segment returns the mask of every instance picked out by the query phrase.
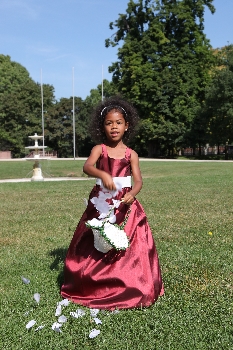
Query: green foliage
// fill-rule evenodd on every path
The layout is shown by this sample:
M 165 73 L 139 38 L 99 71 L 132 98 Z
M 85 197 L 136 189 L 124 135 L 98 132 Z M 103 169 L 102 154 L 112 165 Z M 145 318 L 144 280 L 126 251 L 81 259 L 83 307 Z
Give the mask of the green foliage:
M 233 45 L 230 45 L 222 50 L 222 58 L 219 63 L 221 68 L 216 70 L 213 75 L 211 82 L 206 90 L 206 112 L 208 116 L 209 128 L 209 137 L 210 143 L 214 143 L 219 144 L 229 142 L 233 142 Z
M 210 45 L 203 32 L 204 10 L 206 5 L 213 12 L 212 0 L 200 0 L 195 2 L 186 0 L 178 1 L 162 1 L 144 0 L 136 1 L 130 0 L 125 14 L 120 14 L 118 20 L 110 24 L 110 28 L 116 27 L 117 31 L 111 39 L 106 40 L 106 46 L 115 46 L 124 41 L 118 52 L 118 60 L 109 69 L 113 74 L 113 82 L 122 94 L 133 101 L 139 111 L 141 118 L 145 120 L 147 125 L 152 124 L 148 129 L 149 133 L 145 133 L 144 122 L 139 133 L 139 138 L 145 142 L 153 143 L 155 148 L 164 145 L 168 148 L 180 143 L 184 134 L 191 128 L 194 119 L 198 113 L 204 97 L 205 87 L 209 78 L 209 69 L 214 63 L 213 55 L 210 49 Z
M 233 163 L 215 162 L 152 162 L 144 161 L 140 163 L 144 182 L 144 186 L 138 197 L 145 209 L 155 240 L 160 260 L 165 288 L 165 295 L 149 308 L 128 310 L 123 310 L 116 314 L 101 312 L 97 315 L 102 321 L 102 325 L 97 325 L 92 321 L 88 308 L 82 308 L 87 314 L 79 319 L 72 319 L 69 313 L 81 306 L 72 304 L 64 309 L 64 315 L 68 317 L 68 322 L 62 326 L 62 333 L 55 333 L 50 327 L 57 319 L 55 313 L 57 302 L 61 300 L 60 293 L 60 286 L 63 280 L 63 263 L 67 249 L 78 221 L 84 211 L 83 198 L 87 198 L 94 181 L 82 181 L 31 183 L 9 183 L 0 185 L 0 214 L 1 230 L 0 234 L 1 248 L 0 253 L 1 285 L 0 312 L 1 317 L 0 330 L 0 348 L 8 350 L 30 349 L 47 350 L 67 349 L 136 350 L 184 350 L 188 349 L 203 350 L 232 349 L 232 198 L 233 194 L 232 179 Z M 67 164 L 74 164 L 74 171 L 79 167 L 76 161 L 55 161 L 57 173 L 62 174 Z M 17 163 L 23 165 L 28 162 L 2 162 L 6 172 Z M 89 339 L 89 332 L 94 328 L 100 329 L 100 335 L 94 339 Z M 29 332 L 25 325 L 33 318 L 37 323 Z M 41 299 L 38 306 L 33 299 L 33 293 L 40 293 Z M 26 285 L 22 283 L 21 276 L 29 278 L 30 284 Z M 41 331 L 34 331 L 43 321 L 45 326 Z
M 41 133 L 41 93 L 39 84 L 37 84 L 31 79 L 27 70 L 18 63 L 12 62 L 9 56 L 0 55 L 0 137 L 0 150 L 11 150 L 14 157 L 18 157 L 24 155 L 24 148 L 28 141 L 28 136 L 37 132 Z M 53 91 L 53 87 L 49 85 L 44 85 L 44 92 L 45 108 L 49 107 L 54 100 Z
M 51 107 L 45 115 L 45 132 L 46 144 L 51 148 L 57 150 L 58 154 L 58 157 L 72 157 L 73 155 L 73 97 L 68 98 L 61 98 L 60 101 L 55 103 Z M 79 147 L 87 136 L 87 122 L 88 118 L 86 105 L 83 102 L 81 98 L 75 97 L 74 99 L 75 113 L 74 111 L 75 135 L 75 142 L 76 156 L 79 156 Z

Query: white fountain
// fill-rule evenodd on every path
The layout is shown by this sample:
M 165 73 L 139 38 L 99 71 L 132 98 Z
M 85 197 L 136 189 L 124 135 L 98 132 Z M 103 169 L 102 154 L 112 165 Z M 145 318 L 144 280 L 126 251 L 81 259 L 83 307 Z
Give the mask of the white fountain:
M 42 174 L 40 161 L 50 159 L 47 157 L 40 157 L 40 155 L 39 150 L 43 150 L 48 147 L 46 146 L 40 146 L 38 145 L 38 141 L 39 139 L 43 139 L 43 136 L 39 136 L 36 132 L 33 136 L 29 136 L 29 138 L 35 141 L 35 145 L 26 147 L 24 148 L 27 149 L 34 150 L 34 154 L 33 158 L 27 158 L 25 159 L 31 161 L 35 161 L 35 162 L 33 166 L 33 175 L 31 179 L 31 181 L 43 181 L 44 179 Z

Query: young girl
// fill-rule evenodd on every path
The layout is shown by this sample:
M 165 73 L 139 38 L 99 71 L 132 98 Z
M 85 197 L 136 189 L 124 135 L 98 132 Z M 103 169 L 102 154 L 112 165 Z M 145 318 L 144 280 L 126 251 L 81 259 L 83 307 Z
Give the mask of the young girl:
M 146 215 L 141 205 L 135 197 L 142 188 L 142 180 L 137 153 L 126 146 L 125 141 L 132 135 L 138 118 L 136 111 L 132 105 L 118 97 L 114 97 L 105 100 L 96 108 L 92 122 L 92 138 L 98 142 L 105 142 L 94 147 L 82 170 L 88 175 L 96 178 L 96 184 L 91 191 L 87 207 L 77 227 L 70 245 L 65 262 L 64 275 L 64 283 L 61 289 L 61 295 L 77 303 L 91 308 L 108 309 L 117 309 L 149 306 L 157 300 L 158 296 L 163 294 L 163 288 L 158 258 L 155 246 Z M 114 203 L 118 203 L 114 209 L 113 222 L 119 225 L 124 223 L 124 229 L 129 241 L 129 247 L 123 250 L 111 249 L 107 252 L 99 246 L 98 238 L 94 243 L 93 230 L 86 224 L 93 219 L 103 221 L 106 216 L 102 211 Z M 133 179 L 133 184 L 131 187 L 131 174 Z

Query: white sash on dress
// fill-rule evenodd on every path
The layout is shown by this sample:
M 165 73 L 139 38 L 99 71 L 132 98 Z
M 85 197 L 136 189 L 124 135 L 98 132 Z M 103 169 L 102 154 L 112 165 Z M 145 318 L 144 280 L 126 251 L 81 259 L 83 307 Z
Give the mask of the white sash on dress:
M 113 181 L 116 186 L 119 184 L 121 188 L 130 187 L 131 187 L 131 176 L 126 176 L 128 177 L 113 177 Z M 99 185 L 101 186 L 99 187 L 104 187 L 101 179 L 100 178 L 96 178 L 96 184 Z

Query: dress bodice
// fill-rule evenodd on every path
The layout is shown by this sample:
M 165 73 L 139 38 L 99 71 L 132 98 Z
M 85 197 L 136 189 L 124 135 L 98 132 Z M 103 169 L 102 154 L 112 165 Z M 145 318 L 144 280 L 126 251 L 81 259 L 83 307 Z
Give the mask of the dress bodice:
M 102 153 L 96 164 L 97 168 L 106 172 L 112 176 L 113 177 L 122 177 L 131 176 L 131 166 L 130 161 L 131 153 L 131 149 L 127 147 L 125 153 L 125 157 L 121 159 L 117 159 L 111 158 L 108 155 L 106 145 L 102 144 Z

